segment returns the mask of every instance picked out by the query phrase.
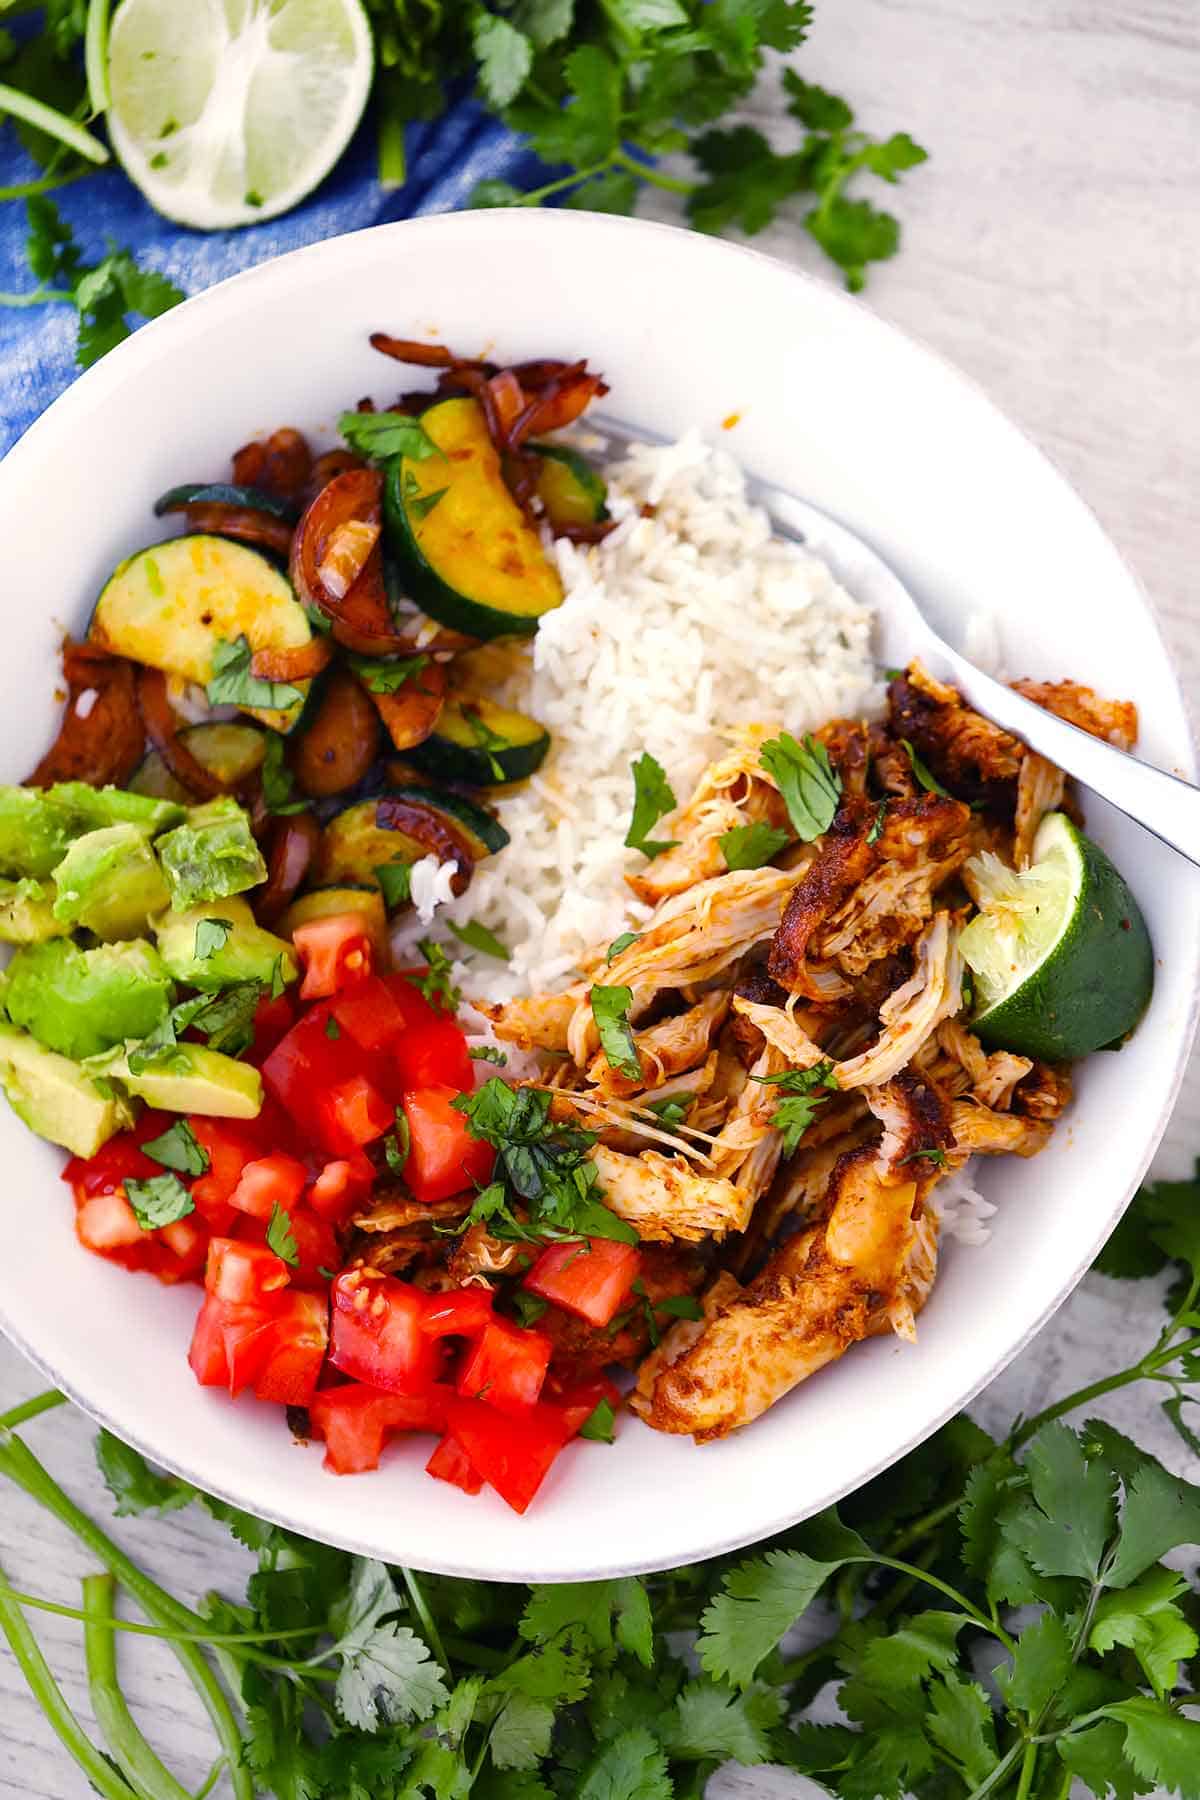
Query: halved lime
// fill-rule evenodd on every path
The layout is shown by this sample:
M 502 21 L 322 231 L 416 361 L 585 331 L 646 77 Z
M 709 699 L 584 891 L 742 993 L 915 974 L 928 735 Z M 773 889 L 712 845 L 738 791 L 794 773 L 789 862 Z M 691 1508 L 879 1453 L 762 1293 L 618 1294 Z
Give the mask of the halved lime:
M 964 870 L 981 911 L 959 934 L 959 947 L 975 979 L 976 1008 L 971 1027 L 986 1043 L 1046 1061 L 1073 1060 L 1121 1040 L 1134 1028 L 1149 1002 L 1153 985 L 1153 954 L 1143 915 L 1123 878 L 1105 854 L 1062 813 L 1048 814 L 1036 836 L 1030 869 L 1018 874 L 989 852 L 971 859 Z
M 180 223 L 204 230 L 234 227 L 267 219 L 295 205 L 323 179 L 343 152 L 361 116 L 371 83 L 373 64 L 372 36 L 361 0 L 122 0 L 112 22 L 109 49 L 110 106 L 107 117 L 110 139 L 128 174 L 158 211 Z

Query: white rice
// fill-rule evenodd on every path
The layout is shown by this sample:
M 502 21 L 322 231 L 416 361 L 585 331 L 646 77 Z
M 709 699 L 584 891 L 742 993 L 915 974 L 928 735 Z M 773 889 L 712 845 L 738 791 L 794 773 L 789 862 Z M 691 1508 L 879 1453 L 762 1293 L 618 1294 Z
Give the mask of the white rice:
M 554 542 L 566 600 L 541 620 L 527 667 L 497 697 L 539 719 L 552 733 L 552 751 L 537 776 L 497 805 L 512 846 L 479 866 L 467 894 L 445 905 L 449 870 L 417 864 L 412 884 L 419 920 L 403 932 L 409 943 L 425 933 L 435 906 L 440 922 L 479 920 L 512 952 L 507 965 L 475 954 L 455 963 L 455 977 L 467 995 L 490 1001 L 562 987 L 575 977 L 580 956 L 645 920 L 649 909 L 634 900 L 623 878 L 644 860 L 623 845 L 633 805 L 632 762 L 646 750 L 662 764 L 680 804 L 735 729 L 756 723 L 801 734 L 836 716 L 878 714 L 884 696 L 871 650 L 872 614 L 837 583 L 828 567 L 796 543 L 774 537 L 767 513 L 747 500 L 745 477 L 734 459 L 692 433 L 671 446 L 634 445 L 608 472 L 610 508 L 619 525 L 599 546 L 585 548 Z M 982 1243 L 992 1207 L 975 1192 L 966 1170 L 937 1185 L 944 1233 Z M 472 1042 L 494 1042 L 486 1020 L 472 1015 Z

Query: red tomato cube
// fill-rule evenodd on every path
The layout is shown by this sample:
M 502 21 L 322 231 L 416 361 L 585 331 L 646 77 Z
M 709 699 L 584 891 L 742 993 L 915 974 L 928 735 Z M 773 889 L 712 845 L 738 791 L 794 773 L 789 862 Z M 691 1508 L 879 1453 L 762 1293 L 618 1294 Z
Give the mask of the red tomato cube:
M 269 1220 L 276 1205 L 289 1212 L 297 1203 L 308 1179 L 306 1167 L 294 1158 L 281 1153 L 273 1153 L 247 1163 L 240 1174 L 237 1184 L 229 1197 L 229 1204 L 235 1209 L 258 1219 Z
M 376 1469 L 386 1437 L 398 1431 L 440 1431 L 445 1425 L 445 1391 L 434 1387 L 419 1395 L 403 1395 L 383 1391 L 357 1382 L 316 1392 L 309 1403 L 309 1415 L 314 1435 L 326 1443 L 325 1468 L 342 1475 Z
M 591 1238 L 579 1243 L 560 1243 L 547 1246 L 521 1284 L 534 1293 L 599 1328 L 607 1326 L 624 1305 L 641 1266 L 638 1247 L 612 1239 Z
M 344 1374 L 372 1386 L 399 1393 L 421 1392 L 433 1382 L 439 1365 L 435 1342 L 420 1330 L 427 1297 L 418 1289 L 395 1278 L 368 1275 L 359 1268 L 339 1274 L 332 1288 L 333 1311 L 330 1362 Z
M 482 1478 L 477 1474 L 464 1450 L 452 1436 L 447 1435 L 442 1438 L 426 1464 L 427 1473 L 458 1487 L 469 1495 L 476 1495 L 483 1486 Z
M 370 921 L 362 912 L 350 912 L 313 920 L 297 927 L 293 934 L 293 945 L 304 966 L 304 978 L 300 993 L 305 1000 L 327 997 L 368 978 L 372 972 L 373 952 Z
M 483 1187 L 491 1178 L 495 1155 L 492 1147 L 469 1136 L 466 1119 L 452 1106 L 459 1092 L 451 1086 L 437 1086 L 404 1093 L 403 1107 L 410 1129 L 410 1151 L 404 1171 L 405 1179 L 416 1200 L 432 1204 L 474 1187 Z
M 477 1473 L 519 1514 L 526 1510 L 570 1434 L 560 1411 L 540 1403 L 515 1416 L 506 1416 L 478 1400 L 454 1399 L 447 1406 L 447 1427 Z
M 485 1400 L 488 1405 L 508 1414 L 525 1412 L 537 1401 L 548 1369 L 552 1348 L 551 1339 L 542 1332 L 522 1328 L 499 1317 L 493 1317 L 488 1322 L 471 1354 L 462 1365 L 457 1384 L 457 1392 L 465 1398 Z

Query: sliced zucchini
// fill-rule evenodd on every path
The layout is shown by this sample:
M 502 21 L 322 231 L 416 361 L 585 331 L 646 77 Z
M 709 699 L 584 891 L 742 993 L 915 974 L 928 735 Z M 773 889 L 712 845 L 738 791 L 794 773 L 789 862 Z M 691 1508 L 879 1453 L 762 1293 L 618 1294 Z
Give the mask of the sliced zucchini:
M 396 864 L 411 865 L 431 854 L 456 865 L 455 892 L 465 891 L 475 863 L 462 828 L 453 829 L 444 814 L 426 801 L 425 790 L 411 790 L 421 797 L 416 801 L 394 797 L 356 802 L 338 813 L 324 828 L 313 874 L 322 887 L 329 885 L 368 886 L 384 892 L 379 868 Z
M 194 505 L 219 505 L 260 511 L 293 524 L 299 518 L 299 509 L 292 503 L 260 489 L 228 483 L 194 483 L 176 486 L 161 495 L 154 505 L 154 514 L 159 516 Z
M 454 629 L 481 638 L 534 632 L 539 616 L 562 603 L 563 591 L 556 569 L 546 555 L 539 534 L 527 522 L 508 488 L 480 406 L 472 397 L 440 401 L 422 415 L 422 425 L 441 453 L 421 460 L 396 458 L 385 481 L 385 521 L 410 593 L 431 617 Z
M 261 766 L 266 757 L 266 739 L 264 733 L 255 727 L 234 722 L 215 721 L 201 723 L 179 732 L 180 740 L 203 767 L 225 784 L 235 785 L 245 779 Z
M 527 446 L 543 460 L 535 490 L 543 505 L 552 528 L 599 523 L 609 518 L 606 484 L 587 459 L 577 451 L 565 446 L 540 443 Z
M 90 638 L 115 653 L 199 685 L 207 684 L 213 673 L 213 654 L 218 644 L 245 638 L 251 651 L 292 649 L 311 642 L 312 628 L 286 577 L 263 554 L 229 539 L 198 533 L 150 546 L 119 565 L 100 595 L 90 626 Z M 290 732 L 302 710 L 302 700 L 286 710 L 247 707 L 243 709 L 277 731 Z M 293 684 L 305 695 L 311 683 L 301 680 Z
M 379 805 L 381 811 L 395 803 L 418 806 L 444 816 L 454 830 L 465 842 L 474 861 L 479 861 L 507 846 L 511 836 L 492 814 L 457 793 L 438 787 L 412 784 L 393 787 Z
M 169 770 L 163 758 L 157 750 L 151 750 L 127 783 L 129 791 L 146 796 L 171 800 L 184 804 L 192 804 L 195 798 Z
M 314 920 L 351 912 L 361 912 L 370 922 L 372 940 L 381 960 L 385 957 L 388 939 L 386 908 L 378 886 L 344 884 L 314 889 L 294 900 L 277 922 L 279 935 L 291 938 L 297 927 Z
M 446 781 L 484 787 L 520 780 L 534 773 L 544 760 L 550 745 L 550 735 L 539 722 L 519 712 L 499 706 L 485 697 L 463 695 L 446 702 L 433 733 L 421 743 L 406 750 L 406 758 L 416 767 Z

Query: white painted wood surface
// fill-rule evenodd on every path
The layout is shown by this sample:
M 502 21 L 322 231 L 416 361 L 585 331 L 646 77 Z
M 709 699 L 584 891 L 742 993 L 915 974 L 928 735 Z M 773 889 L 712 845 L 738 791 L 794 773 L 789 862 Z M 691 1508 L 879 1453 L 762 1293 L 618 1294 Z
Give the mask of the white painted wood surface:
M 903 0 L 820 0 L 818 25 L 803 60 L 807 76 L 853 96 L 865 126 L 908 130 L 932 151 L 931 164 L 911 175 L 895 203 L 905 222 L 904 255 L 871 277 L 870 304 L 968 370 L 1059 462 L 1130 558 L 1161 610 L 1194 704 L 1200 699 L 1200 639 L 1193 596 L 1200 556 L 1200 19 L 1192 0 Z M 1093 1277 L 980 1402 L 981 1421 L 998 1426 L 1128 1359 L 1156 1330 L 1152 1305 Z M 6 1653 L 0 1656 L 0 1800 L 83 1800 L 88 1784 L 60 1750 Z M 214 1585 L 238 1593 L 246 1565 L 221 1530 L 178 1514 L 162 1522 L 123 1522 L 117 1534 L 152 1573 L 186 1598 Z M 127 1694 L 149 1734 L 187 1783 L 198 1785 L 213 1755 L 207 1728 L 165 1654 L 122 1646 Z M 5 1489 L 0 1496 L 0 1561 L 12 1580 L 73 1605 L 88 1559 L 33 1505 Z M 103 1519 L 109 1511 L 91 1459 L 91 1432 L 81 1416 L 59 1412 L 31 1428 L 31 1439 L 69 1489 Z M 1183 1173 L 1200 1147 L 1200 1069 L 1193 1070 L 1158 1162 L 1162 1173 Z M 88 1718 L 77 1629 L 67 1621 L 40 1620 L 37 1626 L 71 1703 Z M 717 1777 L 712 1800 L 783 1800 L 813 1790 L 797 1778 L 766 1771 Z M 1121 1397 L 1113 1419 L 1179 1463 L 1150 1402 L 1134 1392 Z M 39 1389 L 42 1381 L 12 1350 L 0 1345 L 0 1411 Z M 758 240 L 780 258 L 818 269 L 821 260 L 795 223 Z M 772 105 L 759 121 L 774 129 Z

